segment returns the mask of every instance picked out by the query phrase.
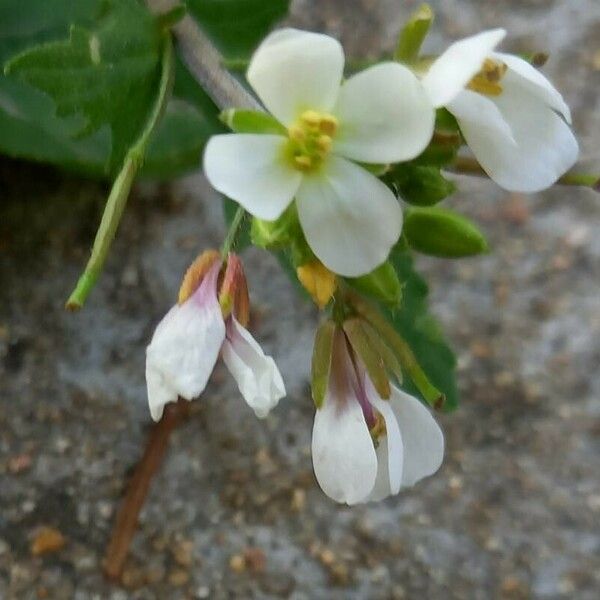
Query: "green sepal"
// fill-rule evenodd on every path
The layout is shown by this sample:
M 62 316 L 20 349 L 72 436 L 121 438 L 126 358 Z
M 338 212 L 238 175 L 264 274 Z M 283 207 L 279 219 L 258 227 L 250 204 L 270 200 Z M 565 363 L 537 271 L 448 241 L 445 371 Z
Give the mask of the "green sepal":
M 393 374 L 399 384 L 401 384 L 403 380 L 402 369 L 400 363 L 392 350 L 380 334 L 368 322 L 363 320 L 361 325 L 370 344 L 374 350 L 381 358 L 387 370 Z
M 406 373 L 427 403 L 436 408 L 442 408 L 446 400 L 445 394 L 438 389 L 430 380 L 419 364 L 413 352 L 410 347 L 393 326 L 381 313 L 377 308 L 354 292 L 350 292 L 349 297 L 351 304 L 358 314 L 372 326 L 394 353 L 405 374 Z
M 327 320 L 321 323 L 316 331 L 312 358 L 311 381 L 312 398 L 316 408 L 321 408 L 324 401 L 328 386 L 331 367 L 333 345 L 336 328 L 334 321 Z
M 347 282 L 355 289 L 366 295 L 378 300 L 392 307 L 400 305 L 402 294 L 402 287 L 396 272 L 390 261 L 386 261 L 370 273 L 356 278 L 346 278 Z
M 474 223 L 465 217 L 449 210 L 436 207 L 432 208 L 413 208 L 406 211 L 403 232 L 410 247 L 424 254 L 440 257 L 451 258 L 456 258 L 472 256 L 487 252 L 489 248 L 486 239 Z
M 434 18 L 434 12 L 428 4 L 421 4 L 415 11 L 408 20 L 400 33 L 396 49 L 394 53 L 394 59 L 400 62 L 408 63 L 412 63 L 418 58 L 423 41 L 427 35 Z
M 228 128 L 237 133 L 251 133 L 287 135 L 286 128 L 267 112 L 232 108 L 223 111 L 219 114 L 219 118 Z
M 346 319 L 343 324 L 344 331 L 354 351 L 362 361 L 365 367 L 370 379 L 381 398 L 388 399 L 391 394 L 391 389 L 384 362 L 379 353 L 373 348 L 363 327 L 363 321 L 357 317 Z
M 386 183 L 397 190 L 400 197 L 408 203 L 417 206 L 432 206 L 443 200 L 456 191 L 456 186 L 453 182 L 446 179 L 441 173 L 439 167 L 419 165 L 412 163 L 398 163 L 383 178 Z
M 301 231 L 296 208 L 292 203 L 283 213 L 279 218 L 273 221 L 269 221 L 253 217 L 252 222 L 250 235 L 253 244 L 264 249 L 274 249 L 289 245 L 292 241 Z

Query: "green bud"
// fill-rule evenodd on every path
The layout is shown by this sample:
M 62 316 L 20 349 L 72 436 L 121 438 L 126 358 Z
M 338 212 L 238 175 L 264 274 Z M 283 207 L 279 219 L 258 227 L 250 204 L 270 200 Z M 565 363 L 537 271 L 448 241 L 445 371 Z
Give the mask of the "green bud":
M 392 307 L 400 305 L 402 294 L 402 287 L 395 269 L 390 261 L 386 261 L 370 273 L 356 278 L 347 278 L 348 283 L 355 289 Z
M 438 203 L 456 191 L 456 185 L 444 177 L 437 166 L 425 166 L 412 163 L 399 163 L 393 167 L 389 173 L 385 175 L 384 180 L 389 185 L 396 188 L 401 198 L 408 203 L 417 206 L 431 206 Z
M 237 109 L 227 109 L 220 113 L 219 118 L 223 123 L 233 131 L 237 133 L 250 133 L 273 134 L 287 135 L 286 129 L 277 120 L 267 113 L 260 111 Z
M 412 63 L 418 58 L 422 44 L 434 19 L 434 14 L 431 8 L 428 4 L 422 4 L 411 16 L 401 31 L 394 55 L 395 60 L 406 63 Z
M 343 325 L 343 328 L 351 345 L 353 350 L 363 362 L 370 379 L 381 398 L 388 399 L 391 394 L 391 390 L 389 380 L 383 359 L 370 343 L 369 338 L 365 332 L 360 318 L 355 317 L 346 320 Z
M 476 225 L 466 218 L 449 210 L 435 207 L 433 208 L 414 208 L 406 211 L 403 232 L 410 247 L 424 254 L 448 258 L 457 258 L 471 256 L 487 252 L 488 248 L 487 241 Z
M 318 409 L 323 405 L 328 386 L 331 367 L 332 353 L 336 327 L 333 321 L 328 320 L 323 322 L 318 326 L 315 337 L 312 359 L 311 380 L 312 397 L 315 405 Z

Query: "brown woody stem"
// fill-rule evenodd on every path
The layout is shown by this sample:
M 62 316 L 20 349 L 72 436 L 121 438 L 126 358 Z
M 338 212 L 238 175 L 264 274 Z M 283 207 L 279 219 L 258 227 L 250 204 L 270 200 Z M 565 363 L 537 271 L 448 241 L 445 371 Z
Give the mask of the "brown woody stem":
M 187 415 L 189 411 L 189 403 L 185 400 L 180 399 L 177 403 L 168 404 L 165 408 L 163 416 L 159 422 L 154 424 L 146 445 L 144 453 L 137 465 L 129 483 L 125 497 L 116 518 L 106 552 L 104 564 L 104 574 L 113 581 L 119 581 L 122 573 L 132 539 L 137 527 L 139 514 L 143 506 L 153 477 L 160 465 L 166 451 L 171 433 Z

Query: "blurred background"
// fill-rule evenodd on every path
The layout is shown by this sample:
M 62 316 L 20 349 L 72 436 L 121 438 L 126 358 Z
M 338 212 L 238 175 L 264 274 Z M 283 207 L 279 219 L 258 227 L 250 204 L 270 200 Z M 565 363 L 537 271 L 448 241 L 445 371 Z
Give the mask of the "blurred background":
M 460 191 L 447 202 L 478 222 L 493 246 L 491 255 L 455 262 L 418 258 L 431 287 L 433 306 L 457 352 L 462 405 L 455 413 L 440 417 L 447 440 L 446 460 L 439 474 L 383 503 L 351 508 L 337 506 L 324 496 L 313 478 L 309 449 L 313 415 L 307 379 L 317 313 L 298 296 L 271 256 L 251 250 L 244 255 L 253 303 L 255 334 L 278 361 L 290 395 L 266 421 L 255 420 L 222 366 L 217 367 L 208 390 L 193 406 L 191 418 L 173 434 L 168 454 L 147 499 L 121 588 L 105 582 L 101 573 L 102 555 L 127 477 L 140 456 L 150 427 L 144 380 L 144 349 L 157 322 L 174 300 L 184 268 L 202 247 L 219 245 L 224 231 L 220 201 L 198 174 L 164 185 L 140 183 L 132 195 L 104 274 L 82 312 L 68 315 L 62 307 L 86 259 L 104 203 L 107 186 L 43 166 L 0 158 L 0 597 L 65 599 L 194 598 L 391 599 L 598 598 L 600 593 L 600 295 L 600 197 L 589 190 L 559 187 L 531 196 L 508 194 L 483 179 L 460 178 Z M 583 167 L 600 171 L 600 6 L 597 0 L 432 0 L 437 18 L 425 50 L 440 51 L 451 40 L 491 27 L 507 27 L 506 51 L 549 51 L 546 71 L 572 107 Z M 350 57 L 376 56 L 393 48 L 398 30 L 418 2 L 394 0 L 297 0 L 287 22 L 340 37 Z M 44 527 L 59 533 L 64 542 L 58 550 L 39 555 L 35 545 Z

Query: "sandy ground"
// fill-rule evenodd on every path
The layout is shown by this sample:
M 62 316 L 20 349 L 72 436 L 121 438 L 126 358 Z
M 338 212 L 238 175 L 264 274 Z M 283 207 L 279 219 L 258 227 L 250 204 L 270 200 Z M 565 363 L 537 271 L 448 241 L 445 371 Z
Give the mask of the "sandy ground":
M 400 496 L 379 504 L 348 509 L 331 503 L 319 490 L 312 475 L 309 448 L 313 414 L 307 379 L 316 312 L 299 298 L 273 259 L 251 250 L 245 256 L 255 310 L 255 334 L 278 359 L 290 395 L 267 421 L 257 421 L 240 399 L 226 370 L 219 365 L 203 398 L 194 403 L 191 417 L 173 436 L 167 459 L 150 492 L 121 588 L 105 582 L 100 571 L 103 550 L 128 474 L 140 456 L 150 425 L 145 396 L 144 349 L 156 323 L 173 301 L 181 274 L 198 249 L 219 243 L 223 229 L 219 202 L 197 175 L 167 187 L 139 186 L 129 206 L 106 271 L 83 313 L 67 315 L 61 307 L 87 255 L 105 190 L 47 169 L 0 161 L 0 576 L 0 598 L 101 599 L 207 598 L 378 599 L 598 598 L 600 593 L 600 488 L 598 472 L 600 421 L 600 299 L 600 197 L 587 190 L 560 188 L 529 197 L 506 194 L 485 180 L 461 179 L 461 191 L 448 203 L 481 223 L 495 250 L 487 257 L 457 262 L 419 260 L 431 283 L 434 306 L 458 352 L 462 407 L 441 419 L 447 441 L 447 458 L 439 474 Z M 452 38 L 501 24 L 511 31 L 506 49 L 551 51 L 547 71 L 567 96 L 581 142 L 583 163 L 600 170 L 600 6 L 596 0 L 442 1 L 432 2 L 440 17 L 429 47 L 434 52 Z M 338 34 L 353 57 L 391 49 L 400 23 L 415 1 L 296 1 L 290 23 Z M 38 557 L 31 552 L 41 527 L 51 527 L 65 536 L 64 548 Z

